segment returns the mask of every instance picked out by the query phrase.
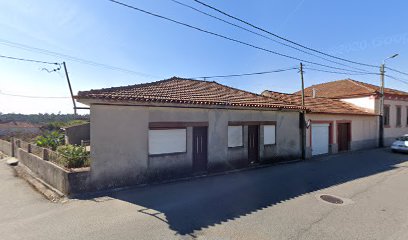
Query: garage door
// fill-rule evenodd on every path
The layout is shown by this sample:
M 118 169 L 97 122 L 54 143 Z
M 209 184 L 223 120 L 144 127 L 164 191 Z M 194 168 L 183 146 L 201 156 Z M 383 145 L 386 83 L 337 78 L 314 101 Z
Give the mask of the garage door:
M 329 124 L 312 124 L 312 129 L 311 127 L 312 135 L 312 155 L 316 155 L 325 154 L 329 153 Z

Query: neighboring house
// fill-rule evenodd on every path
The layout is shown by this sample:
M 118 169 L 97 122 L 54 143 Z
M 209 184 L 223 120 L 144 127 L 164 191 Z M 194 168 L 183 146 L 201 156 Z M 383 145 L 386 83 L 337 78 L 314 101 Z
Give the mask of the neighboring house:
M 313 96 L 313 93 L 319 97 L 337 98 L 354 105 L 365 109 L 371 113 L 380 114 L 380 87 L 350 79 L 346 79 L 314 85 L 305 89 L 305 96 Z M 408 133 L 408 93 L 390 88 L 385 88 L 384 93 L 385 100 L 384 101 L 384 143 L 386 146 L 391 144 L 398 137 Z M 299 96 L 302 92 L 297 92 Z
M 370 111 L 357 107 L 354 105 L 340 100 L 320 97 L 305 97 L 305 105 L 308 110 L 305 117 L 307 122 L 306 139 L 306 155 L 309 159 L 312 156 L 331 153 L 335 153 L 343 151 L 363 149 L 370 148 L 374 148 L 378 146 L 378 116 Z M 291 104 L 301 105 L 303 99 L 298 95 L 280 93 L 266 90 L 261 94 L 275 100 L 279 100 L 287 102 Z
M 301 154 L 301 148 L 299 122 L 299 112 L 303 109 L 298 105 L 292 104 L 233 88 L 213 82 L 185 79 L 175 77 L 152 83 L 79 92 L 76 100 L 91 107 L 91 180 L 99 188 L 139 183 L 150 177 L 162 177 L 195 173 L 199 174 L 208 171 L 219 171 L 247 166 L 252 163 L 271 162 L 290 159 L 298 159 Z
M 7 122 L 0 122 L 0 136 L 11 136 L 15 135 L 28 134 L 32 135 L 41 133 L 41 128 L 40 130 L 41 125 L 26 122 L 14 121 L 9 121 Z
M 67 127 L 63 128 L 65 136 L 65 143 L 68 144 L 79 145 L 83 145 L 84 142 L 89 142 L 90 138 L 90 123 L 83 123 L 85 124 L 81 124 Z

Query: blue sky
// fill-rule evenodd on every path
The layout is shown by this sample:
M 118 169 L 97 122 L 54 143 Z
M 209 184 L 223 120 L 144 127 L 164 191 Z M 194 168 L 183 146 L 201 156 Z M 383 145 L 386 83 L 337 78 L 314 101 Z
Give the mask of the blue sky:
M 180 26 L 103 0 L 97 1 L 58 1 L 44 0 L 30 1 L 26 0 L 12 1 L 0 0 L 0 55 L 35 59 L 53 62 L 66 61 L 74 91 L 150 82 L 174 76 L 189 77 L 219 75 L 263 71 L 298 66 L 300 61 L 290 60 Z M 246 1 L 242 0 L 226 1 L 202 0 L 210 4 L 280 35 L 305 45 L 340 57 L 377 65 L 381 64 L 382 60 L 393 53 L 399 53 L 400 57 L 387 61 L 388 66 L 408 72 L 408 28 L 406 16 L 408 2 L 400 0 L 375 1 L 273 0 Z M 45 67 L 51 70 L 53 66 L 0 59 L 0 93 L 35 96 L 69 96 L 67 85 L 62 71 L 51 73 L 40 70 Z M 278 52 L 321 63 L 332 64 L 285 47 L 207 17 L 168 0 L 122 0 L 126 3 L 184 22 Z M 214 80 L 224 84 L 259 93 L 266 89 L 284 92 L 293 92 L 300 89 L 300 79 L 297 70 L 266 75 L 219 79 Z M 26 98 L 0 95 L 0 112 L 43 113 L 73 112 L 70 98 L 54 99 Z M 61 57 L 51 56 L 14 47 L 15 43 L 22 44 L 113 66 L 129 69 L 140 74 L 130 74 L 84 64 Z M 315 72 L 307 69 L 305 76 L 306 86 L 327 81 L 349 78 L 375 84 L 379 84 L 379 77 L 374 75 L 364 76 L 353 76 Z M 387 78 L 385 86 L 408 91 L 408 85 Z M 224 17 L 189 0 L 178 0 L 215 15 Z M 389 72 L 394 76 L 404 78 L 408 77 Z M 372 71 L 379 70 L 367 68 Z

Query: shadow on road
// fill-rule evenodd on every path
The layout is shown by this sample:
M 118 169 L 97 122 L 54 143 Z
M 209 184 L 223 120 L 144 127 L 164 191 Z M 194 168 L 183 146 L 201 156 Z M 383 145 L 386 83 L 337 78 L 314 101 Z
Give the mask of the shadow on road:
M 334 156 L 329 156 L 317 160 L 286 165 L 282 165 L 214 177 L 210 177 L 191 181 L 166 184 L 111 193 L 110 197 L 138 205 L 144 207 L 139 212 L 155 217 L 167 223 L 171 229 L 182 235 L 192 235 L 194 231 L 244 216 L 279 203 L 305 194 L 364 177 L 394 169 L 396 164 L 404 162 L 408 159 L 407 155 L 394 154 L 382 149 L 350 153 Z

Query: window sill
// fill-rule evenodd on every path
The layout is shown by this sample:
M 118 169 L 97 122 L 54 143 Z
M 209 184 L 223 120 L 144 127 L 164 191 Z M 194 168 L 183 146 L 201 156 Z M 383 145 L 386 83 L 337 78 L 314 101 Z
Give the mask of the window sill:
M 232 147 L 228 147 L 228 149 L 241 149 L 245 147 L 243 146 L 236 146 Z
M 276 142 L 275 144 L 264 144 L 264 147 L 267 147 L 276 146 Z
M 186 152 L 174 152 L 176 153 L 171 153 L 155 154 L 149 154 L 148 157 L 160 157 L 169 156 L 180 155 L 188 153 Z

